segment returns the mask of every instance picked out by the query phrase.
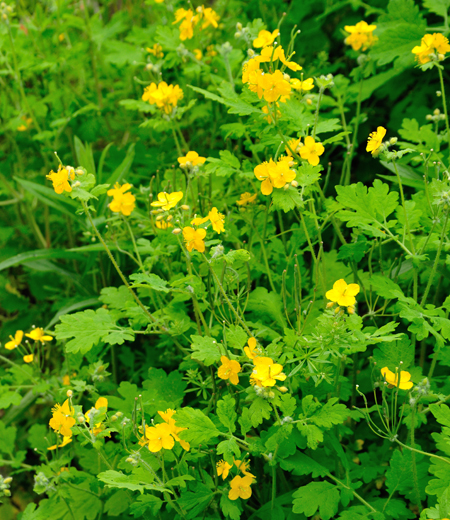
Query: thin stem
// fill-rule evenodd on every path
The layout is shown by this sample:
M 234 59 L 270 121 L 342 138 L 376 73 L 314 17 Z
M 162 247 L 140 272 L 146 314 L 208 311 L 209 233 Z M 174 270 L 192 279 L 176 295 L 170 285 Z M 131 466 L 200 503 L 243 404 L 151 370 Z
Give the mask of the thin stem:
M 445 89 L 442 71 L 440 67 L 438 66 L 438 70 L 440 81 L 443 105 L 444 110 L 446 127 L 448 144 L 449 146 L 448 151 L 449 157 L 449 161 L 450 159 L 450 133 L 449 120 L 447 108 Z
M 416 449 L 402 443 L 402 442 L 395 438 L 394 441 L 396 442 L 403 447 L 411 451 L 425 455 L 429 457 L 438 459 L 448 464 L 450 464 L 450 460 L 445 458 L 431 453 Z
M 407 212 L 403 189 L 401 178 L 398 171 L 397 165 L 395 159 L 392 163 L 394 167 L 399 185 L 399 187 L 404 214 L 406 228 L 411 247 L 413 254 L 415 254 L 415 249 L 414 244 L 411 233 Z

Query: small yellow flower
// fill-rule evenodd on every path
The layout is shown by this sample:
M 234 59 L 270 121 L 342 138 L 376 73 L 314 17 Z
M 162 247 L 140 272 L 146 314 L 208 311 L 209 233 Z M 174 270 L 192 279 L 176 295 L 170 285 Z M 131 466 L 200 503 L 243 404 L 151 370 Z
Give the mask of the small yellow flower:
M 228 477 L 229 471 L 232 467 L 232 465 L 228 464 L 225 460 L 221 460 L 216 464 L 216 468 L 217 474 L 218 476 L 222 476 L 223 481 L 224 480 Z
M 206 160 L 206 158 L 204 157 L 200 157 L 198 153 L 194 151 L 189 151 L 184 157 L 180 157 L 177 159 L 179 163 L 181 168 L 192 167 L 204 164 Z
M 32 362 L 34 358 L 34 354 L 31 354 L 23 356 L 23 359 L 25 363 L 30 363 Z
M 164 210 L 169 210 L 175 207 L 179 201 L 183 198 L 183 192 L 173 192 L 172 193 L 160 192 L 158 195 L 158 200 L 151 203 L 151 206 L 156 207 L 160 207 Z
M 170 223 L 165 220 L 157 220 L 156 222 L 156 226 L 158 229 L 162 229 L 164 230 L 173 227 L 173 224 Z
M 250 461 L 246 461 L 234 460 L 235 465 L 244 475 L 253 477 L 255 480 L 256 478 L 254 475 L 249 472 Z
M 65 386 L 69 386 L 70 384 L 70 376 L 67 374 L 63 376 L 63 385 Z
M 43 328 L 36 327 L 36 328 L 31 331 L 30 333 L 24 335 L 34 340 L 35 341 L 39 341 L 42 343 L 53 340 L 53 337 L 49 335 L 45 335 Z
M 244 347 L 244 351 L 248 358 L 252 359 L 253 360 L 258 357 L 257 343 L 256 338 L 252 337 L 248 339 L 248 346 Z
M 147 427 L 145 430 L 145 435 L 147 439 L 147 443 L 148 449 L 152 452 L 159 452 L 162 448 L 169 450 L 173 449 L 175 442 L 173 437 L 171 433 L 171 428 L 169 424 L 165 423 L 161 423 L 153 427 Z
M 379 149 L 386 134 L 386 130 L 384 127 L 380 126 L 378 128 L 377 126 L 377 131 L 375 132 L 370 133 L 367 145 L 365 150 L 372 153 L 372 155 Z
M 272 33 L 266 30 L 261 30 L 259 33 L 257 38 L 253 41 L 253 45 L 255 48 L 259 48 L 269 46 L 273 44 L 276 38 L 279 34 L 279 30 L 275 29 Z
M 241 364 L 234 360 L 230 360 L 227 356 L 221 356 L 221 361 L 222 365 L 218 368 L 218 377 L 224 380 L 229 380 L 232 384 L 236 385 L 239 383 L 239 379 L 238 375 L 241 371 Z
M 292 156 L 291 150 L 296 153 L 298 154 L 300 153 L 301 145 L 301 138 L 296 139 L 292 139 L 288 140 L 287 145 L 289 145 L 285 147 L 285 152 L 290 156 Z
M 54 445 L 47 448 L 47 450 L 56 450 L 57 448 L 61 448 L 72 442 L 72 438 L 69 436 L 68 436 L 63 437 L 63 441 L 59 444 Z
M 224 225 L 225 217 L 223 214 L 219 213 L 216 207 L 213 207 L 210 211 L 208 215 L 208 217 L 211 223 L 213 230 L 219 234 L 224 231 Z
M 240 200 L 236 201 L 236 203 L 240 206 L 245 206 L 252 203 L 256 200 L 257 194 L 253 194 L 253 195 L 247 192 L 244 193 L 240 195 Z
M 313 137 L 307 136 L 304 141 L 304 146 L 300 150 L 300 156 L 304 159 L 308 161 L 308 163 L 314 166 L 318 165 L 320 161 L 319 156 L 323 154 L 325 150 L 324 146 L 320 143 L 316 143 Z
M 162 51 L 162 47 L 160 44 L 156 43 L 151 47 L 152 48 L 148 47 L 146 49 L 149 54 L 153 54 L 156 58 L 160 58 L 164 57 L 164 53 Z
M 176 441 L 179 442 L 183 449 L 189 452 L 190 448 L 190 444 L 183 439 L 179 438 L 178 433 L 187 429 L 182 427 L 177 427 L 174 419 L 172 418 L 176 411 L 171 409 L 169 409 L 164 412 L 158 410 L 158 413 L 163 420 L 169 425 L 171 434 Z
M 373 33 L 377 26 L 375 25 L 369 25 L 364 21 L 360 21 L 354 26 L 345 26 L 344 28 L 346 32 L 351 34 L 345 39 L 345 43 L 352 46 L 353 50 L 357 51 L 360 50 L 364 51 L 371 47 L 378 39 Z
M 123 184 L 122 186 L 118 183 L 116 183 L 113 189 L 107 190 L 107 195 L 113 197 L 113 199 L 109 205 L 110 211 L 117 213 L 121 213 L 125 216 L 129 216 L 135 208 L 135 196 L 130 193 L 126 193 L 132 186 L 128 183 Z
M 213 57 L 217 55 L 217 51 L 214 49 L 214 45 L 209 45 L 208 47 L 207 45 L 207 50 L 206 55 L 209 57 Z
M 342 278 L 334 283 L 333 289 L 326 293 L 326 298 L 336 303 L 340 306 L 349 307 L 353 307 L 356 302 L 355 296 L 360 292 L 360 286 L 357 284 L 347 284 Z
M 59 165 L 57 173 L 52 170 L 46 177 L 46 178 L 52 181 L 54 190 L 57 194 L 61 194 L 65 191 L 69 193 L 72 192 L 72 187 L 69 183 L 69 180 L 75 180 L 75 173 L 71 170 L 60 165 Z
M 381 373 L 385 380 L 389 385 L 391 387 L 395 386 L 401 389 L 408 390 L 413 387 L 413 383 L 414 382 L 410 381 L 411 375 L 408 371 L 400 371 L 400 373 L 395 374 L 388 369 L 388 367 L 381 368 Z
M 49 422 L 50 427 L 57 432 L 61 433 L 65 437 L 72 437 L 71 427 L 75 425 L 76 421 L 73 417 L 74 413 L 74 409 L 70 406 L 68 398 L 62 405 L 58 404 L 52 409 L 53 415 Z
M 142 96 L 142 101 L 148 101 L 150 105 L 155 105 L 168 115 L 172 114 L 173 110 L 177 105 L 178 101 L 182 99 L 184 95 L 182 89 L 177 85 L 169 85 L 162 80 L 157 86 L 155 82 L 146 87 Z
M 9 350 L 13 350 L 19 346 L 23 338 L 24 333 L 20 330 L 16 331 L 15 336 L 10 336 L 11 341 L 10 341 L 5 344 L 5 348 Z
M 183 230 L 183 237 L 186 244 L 186 249 L 190 252 L 194 249 L 202 253 L 205 251 L 205 246 L 204 239 L 206 235 L 206 229 L 200 229 L 196 230 L 191 227 L 184 227 Z
M 309 78 L 305 80 L 302 81 L 296 78 L 292 78 L 290 81 L 291 87 L 295 90 L 305 91 L 309 91 L 313 89 L 314 87 L 314 82 L 313 78 Z
M 291 157 L 282 157 L 275 163 L 272 159 L 259 165 L 254 168 L 254 173 L 257 179 L 261 181 L 261 191 L 263 195 L 270 195 L 273 191 L 274 188 L 283 188 L 288 183 L 294 180 L 296 176 L 296 172 L 290 168 L 294 163 Z
M 450 52 L 449 40 L 440 33 L 435 33 L 433 34 L 427 34 L 422 38 L 420 46 L 416 46 L 412 49 L 412 53 L 416 54 L 416 60 L 421 64 L 426 63 L 437 57 L 432 55 L 442 54 L 444 55 L 448 52 Z
M 199 49 L 194 49 L 193 53 L 194 53 L 195 58 L 199 61 L 202 59 L 203 55 L 202 51 Z
M 285 380 L 287 376 L 283 373 L 283 366 L 279 364 L 274 363 L 272 359 L 268 357 L 257 357 L 253 360 L 255 367 L 253 370 L 252 379 L 258 386 L 269 387 L 275 386 L 277 380 L 281 381 Z
M 250 487 L 254 480 L 254 478 L 249 475 L 243 477 L 237 476 L 230 482 L 231 490 L 229 491 L 228 498 L 231 500 L 237 500 L 238 498 L 247 499 L 251 498 L 252 492 L 251 487 Z

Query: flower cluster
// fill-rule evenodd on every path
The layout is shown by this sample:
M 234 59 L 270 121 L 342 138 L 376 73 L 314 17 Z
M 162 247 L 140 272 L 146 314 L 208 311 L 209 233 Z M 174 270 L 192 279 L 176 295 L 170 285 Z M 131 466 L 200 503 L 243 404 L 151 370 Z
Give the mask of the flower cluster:
M 203 218 L 199 217 L 195 217 L 191 222 L 192 225 L 198 226 L 210 221 L 211 224 L 214 231 L 220 234 L 222 232 L 225 230 L 224 227 L 225 216 L 223 214 L 219 213 L 216 207 L 213 207 L 209 212 L 207 216 Z
M 180 35 L 180 40 L 192 39 L 194 35 L 194 29 L 198 27 L 202 31 L 210 26 L 217 28 L 220 17 L 211 7 L 198 6 L 195 12 L 191 9 L 180 8 L 175 13 L 175 20 L 173 24 L 181 23 L 179 27 Z
M 276 162 L 271 159 L 267 163 L 266 161 L 254 168 L 254 173 L 257 179 L 261 181 L 261 191 L 263 195 L 270 195 L 273 191 L 274 188 L 284 188 L 286 184 L 291 183 L 296 177 L 296 172 L 290 168 L 295 164 L 291 157 L 286 156 L 281 158 Z
M 45 177 L 52 181 L 53 187 L 57 194 L 61 194 L 64 192 L 72 193 L 72 186 L 69 181 L 75 181 L 76 174 L 80 175 L 84 173 L 80 168 L 76 170 L 71 166 L 64 166 L 60 164 L 57 172 L 52 171 Z
M 360 50 L 365 51 L 369 48 L 373 46 L 378 39 L 377 37 L 373 35 L 373 31 L 378 27 L 375 25 L 369 25 L 364 21 L 360 21 L 354 26 L 344 26 L 344 30 L 350 34 L 345 40 L 345 43 L 352 46 L 353 50 L 358 51 Z
M 339 312 L 340 306 L 347 307 L 348 312 L 352 314 L 354 313 L 354 306 L 356 302 L 355 296 L 361 291 L 359 285 L 354 283 L 348 284 L 342 278 L 333 284 L 333 289 L 326 292 L 326 298 L 332 301 L 326 305 L 328 308 L 334 306 L 335 303 L 339 304 L 335 312 Z
M 22 341 L 24 336 L 24 332 L 21 330 L 17 330 L 13 338 L 10 334 L 10 341 L 5 343 L 5 348 L 8 350 L 13 350 L 17 348 L 22 349 L 26 352 L 23 356 L 24 363 L 31 363 L 34 359 L 34 353 L 29 351 L 26 347 L 22 345 Z M 33 340 L 33 341 L 41 343 L 42 345 L 46 343 L 45 342 L 53 340 L 53 337 L 45 334 L 43 328 L 33 326 L 33 329 L 29 333 L 25 334 L 25 336 Z
M 145 88 L 141 99 L 148 102 L 152 105 L 155 105 L 162 110 L 165 114 L 170 115 L 178 103 L 178 101 L 182 99 L 184 95 L 182 89 L 177 85 L 169 85 L 162 80 L 157 86 L 154 82 Z
M 231 500 L 236 500 L 239 498 L 246 499 L 250 498 L 252 491 L 250 486 L 257 478 L 249 472 L 249 461 L 233 460 L 233 464 L 245 477 L 238 475 L 231 480 L 230 485 L 231 488 L 227 497 Z M 222 477 L 223 481 L 228 477 L 229 473 L 234 466 L 223 460 L 220 460 L 216 465 L 217 475 Z
M 128 217 L 135 208 L 135 196 L 130 193 L 125 193 L 131 188 L 131 184 L 126 183 L 121 186 L 119 183 L 116 183 L 113 189 L 107 190 L 107 195 L 114 197 L 109 206 L 110 210 L 116 213 L 120 213 Z
M 237 204 L 242 207 L 247 205 L 252 204 L 256 201 L 257 194 L 253 194 L 246 192 L 240 195 L 240 200 L 236 201 L 236 205 Z
M 184 450 L 189 451 L 190 447 L 189 443 L 179 438 L 178 434 L 187 428 L 176 427 L 176 421 L 172 418 L 176 411 L 169 409 L 164 412 L 158 410 L 158 413 L 164 422 L 151 427 L 145 427 L 145 436 L 140 442 L 141 445 L 146 445 L 151 452 L 158 452 L 162 449 L 172 450 L 175 444 L 175 441 L 179 442 Z
M 151 48 L 149 47 L 146 48 L 146 51 L 150 54 L 154 55 L 156 59 L 157 58 L 163 58 L 164 56 L 164 54 L 162 50 L 162 46 L 160 44 L 156 43 Z
M 416 55 L 416 59 L 421 65 L 431 61 L 441 61 L 445 58 L 445 54 L 450 51 L 450 46 L 448 38 L 447 38 L 440 33 L 435 33 L 431 34 L 426 34 L 421 40 L 421 46 L 416 46 L 411 50 Z

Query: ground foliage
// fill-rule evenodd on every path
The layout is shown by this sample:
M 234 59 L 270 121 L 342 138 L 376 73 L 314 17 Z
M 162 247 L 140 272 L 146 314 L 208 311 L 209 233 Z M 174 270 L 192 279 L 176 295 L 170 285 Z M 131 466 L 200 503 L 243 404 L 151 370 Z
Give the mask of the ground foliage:
M 0 314 L 2 350 L 0 356 L 0 516 L 2 520 L 201 519 L 443 520 L 450 517 L 450 356 L 449 241 L 448 237 L 450 136 L 446 92 L 450 0 L 294 1 L 222 0 L 190 4 L 178 0 L 41 2 L 0 3 Z

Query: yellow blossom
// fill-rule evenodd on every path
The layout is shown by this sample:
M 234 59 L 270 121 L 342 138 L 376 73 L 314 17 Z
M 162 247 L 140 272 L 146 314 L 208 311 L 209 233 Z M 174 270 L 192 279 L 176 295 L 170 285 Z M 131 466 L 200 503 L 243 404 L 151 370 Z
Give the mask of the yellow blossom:
M 218 26 L 218 22 L 220 18 L 218 14 L 211 8 L 210 7 L 206 8 L 203 6 L 197 8 L 197 12 L 201 14 L 203 21 L 201 28 L 202 30 L 212 25 L 215 28 L 219 27 Z
M 333 284 L 333 289 L 328 291 L 326 294 L 326 298 L 336 303 L 340 306 L 348 307 L 352 307 L 356 302 L 355 296 L 360 292 L 360 288 L 358 284 L 353 283 L 348 285 L 342 278 Z
M 164 192 L 160 192 L 158 195 L 158 200 L 151 203 L 151 206 L 156 207 L 160 207 L 164 210 L 169 210 L 175 207 L 179 201 L 183 198 L 183 192 L 174 192 L 170 193 Z
M 236 201 L 236 203 L 240 206 L 245 206 L 252 203 L 256 200 L 257 194 L 253 194 L 253 195 L 247 192 L 244 193 L 240 195 L 240 200 Z
M 183 230 L 183 237 L 186 244 L 186 249 L 190 252 L 194 249 L 202 253 L 205 251 L 205 246 L 204 239 L 206 235 L 206 229 L 200 229 L 196 230 L 191 227 L 184 227 Z
M 194 53 L 195 58 L 200 61 L 202 59 L 203 55 L 202 51 L 199 49 L 194 49 L 193 53 Z
M 31 354 L 23 356 L 23 359 L 25 363 L 30 363 L 32 362 L 34 358 L 34 354 Z
M 314 87 L 314 82 L 313 78 L 309 78 L 303 81 L 296 78 L 292 78 L 290 81 L 291 87 L 296 90 L 305 91 L 309 91 L 313 89 Z
M 296 171 L 289 169 L 293 164 L 291 157 L 281 157 L 276 164 L 272 159 L 259 165 L 254 168 L 254 173 L 258 180 L 262 181 L 261 188 L 262 195 L 270 195 L 274 188 L 282 188 L 296 178 Z
M 54 408 L 52 409 L 53 415 L 49 422 L 50 427 L 57 432 L 62 434 L 65 437 L 71 437 L 72 435 L 71 427 L 75 425 L 76 421 L 73 417 L 74 413 L 74 409 L 70 406 L 68 398 L 62 405 L 56 404 Z
M 222 476 L 223 481 L 224 480 L 228 477 L 229 471 L 232 467 L 232 465 L 228 464 L 225 460 L 221 460 L 216 464 L 216 468 L 217 474 L 218 476 Z
M 408 371 L 400 371 L 400 373 L 395 374 L 388 369 L 388 367 L 381 368 L 381 373 L 385 380 L 389 385 L 391 387 L 395 386 L 401 389 L 408 390 L 413 387 L 413 383 L 414 382 L 410 381 L 411 375 Z
M 178 433 L 187 429 L 182 427 L 177 427 L 174 419 L 172 418 L 176 411 L 171 409 L 169 409 L 164 412 L 158 410 L 158 413 L 160 416 L 170 428 L 170 432 L 173 438 L 178 442 L 179 442 L 183 449 L 189 452 L 190 448 L 190 444 L 183 439 L 179 438 Z
M 34 340 L 35 341 L 39 341 L 42 343 L 53 340 L 53 337 L 49 335 L 45 335 L 43 328 L 36 327 L 29 333 L 24 335 Z
M 148 101 L 151 105 L 155 104 L 159 108 L 163 110 L 167 115 L 171 114 L 177 105 L 178 101 L 182 99 L 184 94 L 181 88 L 177 85 L 169 85 L 162 80 L 157 86 L 156 83 L 152 83 L 144 89 L 144 92 L 142 96 L 142 101 Z
M 373 154 L 379 149 L 386 134 L 386 130 L 384 127 L 380 126 L 378 128 L 377 126 L 377 131 L 375 132 L 370 133 L 368 140 L 367 146 L 366 147 L 366 151 L 370 152 Z
M 148 449 L 152 452 L 159 452 L 162 448 L 170 450 L 174 447 L 175 442 L 172 434 L 170 425 L 166 423 L 162 423 L 155 426 L 145 428 L 145 437 L 146 435 Z
M 271 387 L 275 385 L 277 380 L 281 381 L 285 380 L 287 376 L 283 373 L 283 366 L 275 363 L 270 357 L 257 357 L 253 360 L 255 367 L 252 373 L 252 379 L 260 386 L 267 387 Z
M 173 227 L 173 224 L 165 220 L 157 220 L 156 222 L 156 226 L 158 229 L 162 229 L 164 230 Z
M 9 350 L 13 350 L 19 346 L 23 338 L 24 333 L 20 330 L 19 330 L 15 333 L 14 337 L 10 335 L 10 341 L 5 344 L 5 348 Z
M 70 193 L 72 191 L 72 187 L 69 182 L 69 180 L 75 180 L 75 174 L 73 169 L 63 167 L 62 165 L 59 165 L 57 173 L 52 170 L 46 177 L 46 178 L 52 181 L 54 190 L 57 194 L 61 194 L 65 191 Z
M 218 368 L 218 377 L 224 380 L 229 380 L 232 384 L 236 385 L 239 383 L 239 379 L 238 375 L 241 371 L 241 364 L 234 360 L 230 360 L 227 356 L 221 356 L 221 361 L 222 365 Z
M 85 413 L 85 417 L 88 424 L 90 421 L 91 415 L 96 416 L 98 410 L 104 409 L 104 411 L 107 411 L 108 405 L 108 401 L 106 397 L 101 397 L 96 400 L 95 406 Z M 99 423 L 95 423 L 93 430 L 92 428 L 92 434 L 96 435 L 101 432 L 104 428 L 102 422 L 97 422 Z
M 275 29 L 272 33 L 266 30 L 261 30 L 259 33 L 257 38 L 253 41 L 253 45 L 255 48 L 259 48 L 271 45 L 273 44 L 276 38 L 279 34 L 279 30 Z
M 261 54 L 255 58 L 257 61 L 262 63 L 267 62 L 274 62 L 279 60 L 288 68 L 293 71 L 298 71 L 303 70 L 301 66 L 294 62 L 287 60 L 284 50 L 281 45 L 276 47 L 269 46 L 262 49 Z
M 304 159 L 308 161 L 308 163 L 314 166 L 318 165 L 320 161 L 319 156 L 323 154 L 325 150 L 324 146 L 320 143 L 316 143 L 313 137 L 307 136 L 304 141 L 304 146 L 300 150 L 300 156 Z
M 250 461 L 246 461 L 234 460 L 234 463 L 235 465 L 244 475 L 249 476 L 250 476 L 256 479 L 256 477 L 252 474 L 249 471 Z
M 346 32 L 351 34 L 345 39 L 345 43 L 352 46 L 353 50 L 357 51 L 360 50 L 364 51 L 371 47 L 378 39 L 373 33 L 377 26 L 375 25 L 369 25 L 364 21 L 360 21 L 354 26 L 345 26 L 344 28 Z
M 280 70 L 276 70 L 273 74 L 269 73 L 265 73 L 259 69 L 249 73 L 249 79 L 248 77 L 249 88 L 251 91 L 256 93 L 260 99 L 264 98 L 267 102 L 272 103 L 285 98 L 289 97 L 291 90 L 291 85 L 285 78 L 283 74 Z
M 146 49 L 149 54 L 153 54 L 156 58 L 162 58 L 164 57 L 164 53 L 162 51 L 162 47 L 160 44 L 156 43 L 151 47 L 152 48 L 148 47 Z
M 288 140 L 287 145 L 285 148 L 286 153 L 290 156 L 292 156 L 291 150 L 296 153 L 299 154 L 300 152 L 301 146 L 301 138 L 296 139 L 295 138 Z
M 224 222 L 225 218 L 223 214 L 219 213 L 216 207 L 213 207 L 210 211 L 208 215 L 208 217 L 211 223 L 212 227 L 214 231 L 220 234 L 224 229 Z
M 421 64 L 427 63 L 433 59 L 433 55 L 440 54 L 444 55 L 448 52 L 450 52 L 449 40 L 444 36 L 440 33 L 435 33 L 431 34 L 427 34 L 422 38 L 420 46 L 416 46 L 412 49 L 412 53 L 416 54 L 416 60 Z
M 47 450 L 56 450 L 57 448 L 61 448 L 72 442 L 72 438 L 69 436 L 64 436 L 62 441 L 61 444 L 58 444 L 48 447 Z
M 214 49 L 214 45 L 209 45 L 208 47 L 207 45 L 207 50 L 206 55 L 209 57 L 213 57 L 217 55 L 217 51 Z
M 252 493 L 251 487 L 250 487 L 254 480 L 253 476 L 247 475 L 243 477 L 237 476 L 230 482 L 231 490 L 229 491 L 228 498 L 231 500 L 236 500 L 239 498 L 243 499 L 247 499 L 251 497 Z
M 110 211 L 117 213 L 121 213 L 126 216 L 129 216 L 135 208 L 135 196 L 130 193 L 126 193 L 132 186 L 128 183 L 123 184 L 121 187 L 119 183 L 114 184 L 114 188 L 107 191 L 107 195 L 113 197 L 113 199 L 109 205 Z
M 180 157 L 177 159 L 179 163 L 181 168 L 185 168 L 188 167 L 201 165 L 205 163 L 206 159 L 205 157 L 201 157 L 197 152 L 193 151 L 189 151 L 186 155 L 187 156 Z
M 248 346 L 244 347 L 244 351 L 248 358 L 252 359 L 253 360 L 258 357 L 257 343 L 256 338 L 252 337 L 248 339 Z
M 276 113 L 275 117 L 276 117 L 278 121 L 281 117 L 281 112 L 276 108 L 275 107 L 270 110 L 268 105 L 262 106 L 262 110 L 266 115 L 267 113 L 267 117 L 263 118 L 270 124 L 274 121 L 272 116 L 273 114 L 276 109 Z M 278 106 L 278 103 L 275 104 Z

